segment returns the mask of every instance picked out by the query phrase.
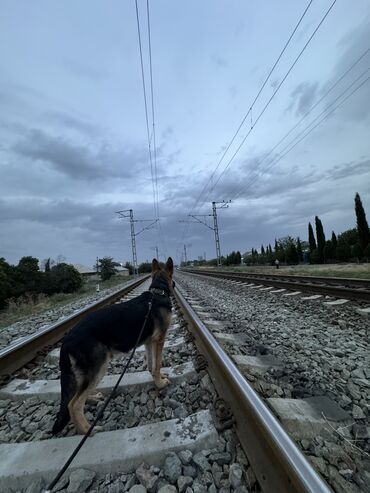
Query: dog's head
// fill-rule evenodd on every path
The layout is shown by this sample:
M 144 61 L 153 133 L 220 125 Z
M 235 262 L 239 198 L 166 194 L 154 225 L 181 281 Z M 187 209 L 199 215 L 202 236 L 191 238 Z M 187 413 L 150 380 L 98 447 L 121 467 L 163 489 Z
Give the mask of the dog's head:
M 174 268 L 173 261 L 170 256 L 164 266 L 159 263 L 157 259 L 153 259 L 152 264 L 152 286 L 159 289 L 163 289 L 167 291 L 172 295 L 174 285 L 173 276 L 173 272 Z

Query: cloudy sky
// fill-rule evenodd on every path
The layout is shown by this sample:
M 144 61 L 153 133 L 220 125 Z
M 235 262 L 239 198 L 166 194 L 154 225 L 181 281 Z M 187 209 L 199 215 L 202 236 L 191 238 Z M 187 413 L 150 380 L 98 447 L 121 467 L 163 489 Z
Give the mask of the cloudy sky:
M 370 220 L 370 3 L 366 0 L 338 0 L 286 78 L 287 73 L 333 1 L 314 0 L 231 146 L 231 140 L 258 93 L 309 1 L 205 0 L 150 0 L 150 16 L 156 147 L 157 189 L 158 205 L 154 204 L 143 95 L 135 1 L 65 0 L 61 2 L 0 0 L 0 254 L 13 264 L 26 254 L 40 258 L 65 256 L 68 262 L 92 265 L 96 257 L 111 256 L 120 261 L 131 260 L 129 220 L 119 218 L 114 212 L 132 208 L 136 219 L 160 218 L 159 225 L 136 236 L 139 262 L 152 258 L 158 245 L 161 258 L 170 254 L 179 262 L 184 243 L 190 258 L 215 257 L 213 230 L 199 224 L 184 223 L 189 214 L 211 214 L 211 201 L 233 200 L 228 209 L 218 211 L 222 254 L 235 249 L 245 251 L 287 235 L 307 237 L 307 223 L 319 214 L 327 235 L 355 226 L 353 198 L 359 192 Z M 138 0 L 150 129 L 152 123 L 146 1 Z M 134 223 L 137 232 L 149 223 Z M 155 169 L 153 139 L 151 134 L 153 165 Z

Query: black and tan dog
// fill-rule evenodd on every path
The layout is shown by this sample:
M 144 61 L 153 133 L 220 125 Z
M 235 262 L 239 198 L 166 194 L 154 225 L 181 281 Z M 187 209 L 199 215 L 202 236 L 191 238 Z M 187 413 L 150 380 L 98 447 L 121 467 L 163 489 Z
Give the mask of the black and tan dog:
M 93 394 L 96 387 L 106 372 L 109 363 L 114 353 L 121 352 L 128 352 L 135 346 L 149 308 L 150 300 L 152 304 L 150 313 L 138 345 L 145 344 L 148 368 L 152 374 L 155 384 L 158 388 L 163 388 L 169 383 L 168 379 L 160 373 L 162 362 L 162 352 L 166 333 L 171 321 L 171 302 L 170 297 L 172 290 L 173 261 L 169 257 L 163 270 L 155 258 L 152 263 L 152 280 L 149 290 L 126 302 L 111 305 L 101 309 L 87 316 L 75 326 L 63 340 L 60 355 L 61 385 L 61 406 L 55 423 L 52 430 L 53 435 L 62 430 L 71 419 L 80 433 L 86 433 L 90 426 L 84 415 L 85 402 L 89 395 Z

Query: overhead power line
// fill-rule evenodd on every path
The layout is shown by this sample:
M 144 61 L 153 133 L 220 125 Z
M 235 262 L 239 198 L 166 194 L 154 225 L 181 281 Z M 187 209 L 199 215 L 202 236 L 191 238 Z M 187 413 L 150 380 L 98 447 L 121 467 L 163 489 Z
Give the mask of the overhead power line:
M 149 159 L 151 171 L 152 188 L 153 196 L 153 205 L 156 218 L 157 216 L 156 201 L 155 184 L 152 155 L 151 150 L 151 139 L 149 125 L 148 108 L 146 91 L 145 76 L 143 59 L 143 55 L 141 37 L 141 33 L 139 15 L 138 4 L 137 0 L 135 0 L 136 14 L 137 29 L 138 33 L 139 49 L 141 68 L 141 73 L 143 92 L 145 112 L 146 127 L 147 133 L 148 150 L 149 154 Z
M 191 210 L 195 212 L 198 206 L 199 202 L 201 198 L 204 194 L 207 188 L 209 183 L 211 183 L 213 178 L 226 155 L 236 138 L 244 124 L 248 116 L 249 115 L 275 69 L 291 41 L 298 28 L 306 14 L 311 5 L 314 0 L 310 0 L 293 30 L 280 53 L 269 72 L 268 76 L 267 76 L 252 102 L 249 109 L 246 114 L 243 118 L 237 129 L 222 155 L 210 177 L 203 188 L 196 200 L 195 204 Z M 181 245 L 185 237 L 190 226 L 186 225 L 183 231 L 182 237 L 180 243 Z M 204 198 L 201 205 L 207 200 Z M 209 195 L 208 192 L 207 199 Z
M 244 116 L 242 120 L 229 143 L 223 153 L 209 179 L 199 195 L 199 196 L 193 209 L 196 209 L 200 199 L 206 190 L 208 185 L 212 180 L 226 155 L 236 138 L 248 117 L 251 113 L 254 106 L 262 92 L 275 69 L 291 41 L 298 28 L 306 14 L 311 5 L 314 0 L 310 0 L 301 16 L 289 37 L 280 53 L 269 72 L 262 85 L 258 91 L 251 104 L 247 112 Z M 205 199 L 203 203 L 206 201 Z
M 264 174 L 273 168 L 279 162 L 310 134 L 333 113 L 347 101 L 352 96 L 366 83 L 370 80 L 370 76 L 366 78 L 336 105 L 335 104 L 352 86 L 362 78 L 364 74 L 368 72 L 370 68 L 368 68 L 353 82 L 324 110 L 292 140 L 285 147 L 278 156 L 270 161 L 264 171 Z M 238 192 L 233 198 L 234 201 L 243 193 L 249 190 L 252 185 L 258 180 L 258 176 L 249 182 L 247 186 Z M 323 117 L 314 125 L 315 121 L 323 115 Z M 329 112 L 327 110 L 331 108 Z
M 251 175 L 255 175 L 261 167 L 261 164 L 267 160 L 267 159 L 286 139 L 311 113 L 333 90 L 358 64 L 370 52 L 370 48 L 367 48 L 351 65 L 328 89 L 306 112 L 296 124 L 271 148 L 269 152 L 262 157 L 256 164 L 251 172 L 246 176 L 247 181 Z M 237 192 L 233 192 L 231 197 L 235 198 L 239 197 L 240 193 L 234 194 Z M 354 83 L 356 83 L 358 79 L 355 79 L 355 81 L 347 87 L 346 91 L 350 89 Z M 300 134 L 299 134 L 287 145 L 289 146 Z M 367 70 L 360 75 L 361 78 L 367 71 Z M 337 100 L 336 98 L 333 102 L 335 103 Z M 235 190 L 239 190 L 239 186 L 238 188 Z M 308 127 L 303 130 L 305 131 Z M 286 149 L 284 147 L 283 151 Z M 274 156 L 274 161 L 276 158 Z
M 151 100 L 152 122 L 153 149 L 154 157 L 154 176 L 155 198 L 157 216 L 159 219 L 159 211 L 158 188 L 157 163 L 156 140 L 155 116 L 154 105 L 153 77 L 152 59 L 151 36 L 150 19 L 149 0 L 147 0 L 147 19 L 148 41 L 149 60 L 150 76 Z M 151 146 L 151 140 L 149 144 Z
M 164 235 L 160 221 L 159 198 L 158 183 L 157 160 L 156 127 L 155 120 L 155 105 L 154 100 L 153 77 L 152 47 L 151 34 L 151 28 L 149 0 L 146 3 L 148 48 L 149 66 L 150 103 L 151 109 L 151 126 L 150 123 L 147 93 L 146 88 L 144 64 L 139 13 L 138 4 L 137 0 L 135 0 L 136 14 L 136 18 L 138 35 L 142 82 L 143 90 L 146 126 L 149 158 L 151 172 L 151 176 L 154 214 L 157 220 L 156 224 L 159 243 L 161 244 L 161 250 L 164 251 L 165 247 Z
M 306 49 L 314 37 L 328 15 L 334 6 L 337 0 L 334 0 L 330 6 L 327 10 L 317 26 L 295 59 L 271 96 L 258 116 L 253 125 L 247 133 L 241 142 L 214 184 L 213 184 L 212 188 L 205 199 L 205 201 L 211 191 L 214 190 L 220 180 L 225 173 L 228 169 L 238 153 L 255 127 L 266 110 L 273 100 L 283 84 Z

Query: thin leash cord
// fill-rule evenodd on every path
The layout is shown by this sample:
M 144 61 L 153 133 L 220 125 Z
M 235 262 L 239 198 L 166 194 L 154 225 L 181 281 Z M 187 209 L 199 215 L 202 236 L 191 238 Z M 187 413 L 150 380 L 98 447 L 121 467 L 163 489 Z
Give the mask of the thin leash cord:
M 97 423 L 102 416 L 107 406 L 114 395 L 134 355 L 137 348 L 142 335 L 152 307 L 152 302 L 153 296 L 149 303 L 149 307 L 137 340 L 135 344 L 124 368 L 121 374 L 114 387 L 109 395 L 106 399 L 102 407 L 98 412 L 95 418 L 90 427 L 81 440 L 75 449 L 58 474 L 48 486 L 44 493 L 51 493 L 51 491 L 54 487 L 59 481 L 64 473 L 67 469 L 77 454 L 82 447 L 94 428 Z

